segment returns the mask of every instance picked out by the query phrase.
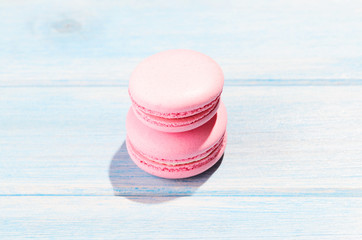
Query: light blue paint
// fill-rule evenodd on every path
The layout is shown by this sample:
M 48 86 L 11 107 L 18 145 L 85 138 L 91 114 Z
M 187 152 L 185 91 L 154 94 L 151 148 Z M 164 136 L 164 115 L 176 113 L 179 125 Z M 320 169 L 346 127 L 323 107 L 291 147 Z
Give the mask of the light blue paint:
M 220 239 L 362 239 L 362 189 L 361 146 L 362 122 L 361 71 L 362 60 L 361 3 L 357 1 L 192 1 L 173 2 L 119 1 L 20 1 L 0 2 L 0 238 L 9 239 L 39 238 L 52 239 Z M 129 75 L 139 61 L 150 54 L 169 48 L 190 48 L 208 54 L 221 64 L 226 78 L 222 98 L 228 110 L 228 144 L 222 163 L 210 171 L 194 178 L 174 181 L 157 178 L 144 173 L 131 162 L 124 146 L 126 113 L 131 104 L 127 91 Z
M 92 80 L 97 85 L 103 85 L 105 79 L 123 81 L 127 80 L 134 65 L 132 61 L 138 62 L 145 57 L 163 50 L 177 48 L 187 48 L 200 51 L 213 57 L 223 68 L 227 79 L 281 79 L 285 80 L 302 79 L 360 79 L 362 60 L 362 34 L 359 30 L 362 25 L 360 1 L 339 2 L 335 1 L 317 1 L 313 2 L 297 1 L 290 2 L 280 1 L 231 1 L 224 3 L 213 1 L 182 2 L 170 4 L 161 1 L 154 4 L 150 4 L 142 1 L 137 3 L 112 1 L 86 3 L 80 0 L 72 1 L 39 1 L 32 3 L 2 3 L 0 18 L 4 19 L 0 27 L 0 62 L 3 67 L 0 71 L 1 85 L 25 84 L 38 76 L 40 84 L 50 85 L 60 80 L 69 80 L 69 84 L 75 84 L 74 80 Z M 83 78 L 77 75 L 77 71 L 82 73 Z

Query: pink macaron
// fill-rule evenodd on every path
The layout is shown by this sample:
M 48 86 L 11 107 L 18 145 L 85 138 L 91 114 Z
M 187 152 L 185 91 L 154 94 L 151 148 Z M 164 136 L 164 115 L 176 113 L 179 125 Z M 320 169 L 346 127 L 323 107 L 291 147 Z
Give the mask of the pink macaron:
M 227 115 L 225 106 L 221 103 L 216 114 L 207 122 L 203 125 L 190 131 L 171 133 L 159 131 L 144 125 L 136 116 L 135 112 L 131 109 L 129 110 L 126 121 L 127 136 L 126 143 L 128 152 L 132 160 L 143 170 L 153 175 L 164 178 L 170 178 L 174 179 L 192 177 L 205 171 L 211 167 L 220 159 L 224 152 L 226 144 L 226 133 Z
M 187 131 L 198 127 L 205 123 L 213 117 L 218 108 L 220 100 L 220 95 L 223 89 L 224 79 L 223 73 L 219 65 L 210 57 L 198 52 L 191 50 L 168 50 L 151 56 L 142 61 L 135 69 L 132 74 L 129 83 L 129 94 L 131 98 L 134 112 L 137 118 L 149 127 L 162 131 L 169 132 L 178 132 Z

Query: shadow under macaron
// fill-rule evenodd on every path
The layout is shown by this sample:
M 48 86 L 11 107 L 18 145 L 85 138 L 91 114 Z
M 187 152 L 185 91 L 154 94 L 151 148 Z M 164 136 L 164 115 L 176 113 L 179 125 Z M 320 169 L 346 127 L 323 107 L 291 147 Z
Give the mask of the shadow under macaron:
M 122 196 L 133 201 L 150 204 L 165 202 L 180 197 L 190 196 L 194 194 L 200 186 L 204 184 L 213 174 L 218 168 L 222 162 L 223 156 L 221 158 L 216 164 L 206 171 L 196 176 L 182 179 L 167 179 L 154 176 L 149 174 L 142 170 L 133 162 L 128 153 L 125 140 L 113 157 L 110 164 L 109 171 L 109 176 L 115 196 Z

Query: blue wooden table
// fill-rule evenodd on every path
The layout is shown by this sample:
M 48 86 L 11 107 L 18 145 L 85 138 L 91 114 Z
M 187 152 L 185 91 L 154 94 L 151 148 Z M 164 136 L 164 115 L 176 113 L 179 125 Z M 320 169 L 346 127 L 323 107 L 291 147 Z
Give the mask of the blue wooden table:
M 362 239 L 362 3 L 358 1 L 180 1 L 176 2 L 156 1 L 85 1 L 3 0 L 0 4 L 0 239 L 242 239 Z M 180 180 L 167 180 L 151 176 L 138 169 L 130 159 L 125 146 L 125 117 L 130 104 L 127 90 L 129 74 L 140 60 L 156 52 L 177 48 L 193 49 L 213 57 L 223 68 L 226 80 L 222 98 L 228 110 L 228 144 L 223 159 L 211 169 L 196 177 Z

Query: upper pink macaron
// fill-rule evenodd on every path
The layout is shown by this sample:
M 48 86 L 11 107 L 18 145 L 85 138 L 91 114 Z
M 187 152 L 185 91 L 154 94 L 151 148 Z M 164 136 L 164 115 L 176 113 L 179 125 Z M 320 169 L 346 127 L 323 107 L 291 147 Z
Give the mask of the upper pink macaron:
M 189 130 L 185 125 L 195 125 L 189 129 L 199 126 L 209 120 L 217 110 L 219 98 L 223 88 L 224 80 L 223 72 L 218 64 L 210 57 L 198 52 L 191 50 L 168 50 L 151 56 L 142 61 L 132 73 L 129 84 L 129 93 L 138 117 L 145 123 L 151 127 L 160 128 L 159 130 L 163 130 L 168 127 L 172 133 L 172 128 L 182 131 Z M 199 124 L 196 123 L 201 120 L 205 120 Z

